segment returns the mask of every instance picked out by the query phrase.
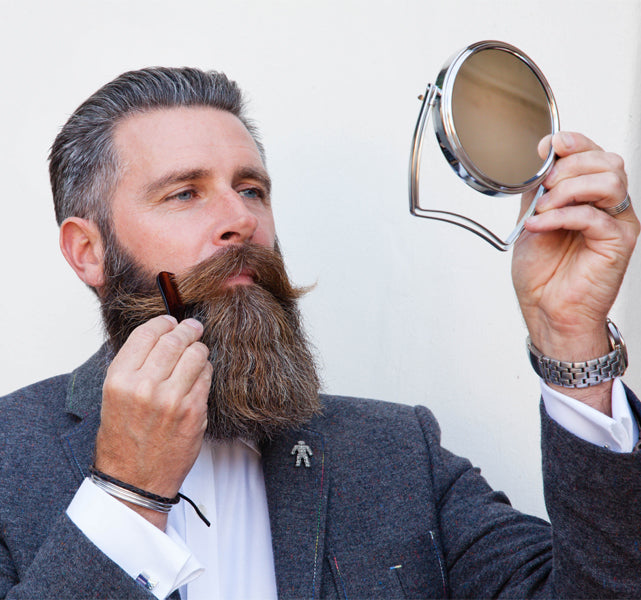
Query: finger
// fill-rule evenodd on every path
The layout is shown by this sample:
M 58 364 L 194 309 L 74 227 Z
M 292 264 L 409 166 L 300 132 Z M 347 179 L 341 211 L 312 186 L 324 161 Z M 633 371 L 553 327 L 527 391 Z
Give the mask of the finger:
M 176 406 L 177 412 L 177 420 L 185 424 L 185 419 L 190 419 L 198 427 L 205 426 L 206 422 L 208 401 L 213 375 L 213 368 L 211 363 L 207 362 L 197 375 L 189 391 L 180 395 L 180 399 Z M 188 424 L 187 428 L 192 428 Z
M 551 141 L 555 154 L 559 157 L 563 157 L 573 153 L 582 152 L 593 150 L 601 150 L 603 149 L 590 139 L 580 133 L 563 131 L 557 133 L 552 136 Z M 539 153 L 541 153 L 542 145 L 546 153 L 541 157 L 544 158 L 548 155 L 550 146 L 550 135 L 543 138 L 539 144 Z
M 627 236 L 621 222 L 611 218 L 603 211 L 589 205 L 584 204 L 575 206 L 566 206 L 535 215 L 526 220 L 525 226 L 528 231 L 535 233 L 540 233 L 564 230 L 582 232 L 584 239 L 603 242 L 608 241 L 612 242 L 612 248 L 626 245 Z
M 588 174 L 570 178 L 561 181 L 547 192 L 541 196 L 537 203 L 537 211 L 541 213 L 558 208 L 578 204 L 593 204 L 598 208 L 611 208 L 621 203 L 627 194 L 626 187 L 627 182 L 623 180 L 619 174 L 608 171 L 607 172 Z
M 208 362 L 204 369 L 202 370 L 185 400 L 194 413 L 192 413 L 198 424 L 201 433 L 205 431 L 207 423 L 207 404 L 212 381 L 213 367 Z
M 168 379 L 185 350 L 200 338 L 203 332 L 203 325 L 196 320 L 191 318 L 183 321 L 172 330 L 161 336 L 149 353 L 141 369 L 148 376 L 157 381 Z
M 168 380 L 169 385 L 179 391 L 184 395 L 188 393 L 206 368 L 209 363 L 209 351 L 206 345 L 200 342 L 195 342 L 187 347 L 180 357 L 173 370 Z
M 627 177 L 625 171 L 625 165 L 623 160 L 618 154 L 601 151 L 592 150 L 572 154 L 557 160 L 555 164 L 542 184 L 549 190 L 562 181 L 570 178 L 593 173 L 601 173 L 610 172 L 616 174 L 624 183 L 627 188 Z
M 139 369 L 144 363 L 149 354 L 158 341 L 161 336 L 169 332 L 176 327 L 177 321 L 174 317 L 167 315 L 162 315 L 151 319 L 147 322 L 137 327 L 130 335 L 111 363 L 115 369 L 125 364 L 131 369 Z
M 538 144 L 537 150 L 539 155 L 541 159 L 546 159 L 549 154 L 551 146 L 552 134 L 548 134 L 541 139 Z

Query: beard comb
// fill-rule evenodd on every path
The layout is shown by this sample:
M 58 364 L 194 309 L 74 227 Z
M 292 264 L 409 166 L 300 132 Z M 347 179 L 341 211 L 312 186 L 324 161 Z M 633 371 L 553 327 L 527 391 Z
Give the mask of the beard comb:
M 176 283 L 174 273 L 163 271 L 157 274 L 156 282 L 159 289 L 168 314 L 180 321 L 184 320 L 185 306 L 182 300 Z

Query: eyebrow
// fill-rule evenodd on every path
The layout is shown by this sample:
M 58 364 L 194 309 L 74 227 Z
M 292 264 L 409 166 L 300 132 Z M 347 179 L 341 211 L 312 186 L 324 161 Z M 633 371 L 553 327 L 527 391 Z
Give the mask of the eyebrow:
M 207 169 L 189 169 L 187 170 L 180 170 L 168 173 L 160 178 L 153 181 L 144 188 L 144 195 L 147 197 L 152 196 L 169 186 L 194 180 L 206 178 L 211 175 L 211 171 Z
M 152 196 L 169 186 L 209 177 L 213 174 L 210 169 L 188 169 L 171 172 L 149 183 L 144 189 L 144 195 L 148 197 Z M 242 167 L 234 173 L 234 180 L 254 179 L 260 183 L 265 189 L 268 196 L 271 194 L 271 180 L 268 174 L 263 170 L 252 167 Z
M 253 179 L 259 182 L 265 189 L 267 195 L 271 195 L 271 186 L 272 188 L 271 180 L 268 174 L 263 170 L 252 167 L 241 167 L 234 175 L 234 180 Z

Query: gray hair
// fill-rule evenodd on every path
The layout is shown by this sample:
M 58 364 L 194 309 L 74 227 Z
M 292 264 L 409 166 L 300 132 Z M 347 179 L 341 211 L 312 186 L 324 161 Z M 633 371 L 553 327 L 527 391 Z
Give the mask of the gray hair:
M 156 109 L 189 106 L 206 106 L 226 111 L 238 117 L 252 136 L 264 161 L 264 150 L 255 127 L 244 115 L 244 99 L 238 85 L 222 73 L 191 68 L 176 68 L 154 67 L 124 73 L 101 88 L 76 109 L 56 137 L 49 155 L 49 168 L 56 218 L 59 225 L 71 215 L 95 221 L 104 237 L 110 230 L 110 200 L 118 180 L 118 157 L 113 142 L 113 132 L 118 123 L 128 116 Z

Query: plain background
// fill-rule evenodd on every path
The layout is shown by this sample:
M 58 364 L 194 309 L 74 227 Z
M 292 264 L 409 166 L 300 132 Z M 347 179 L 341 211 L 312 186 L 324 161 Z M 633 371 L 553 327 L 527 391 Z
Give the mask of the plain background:
M 481 466 L 491 485 L 506 490 L 517 507 L 543 516 L 539 459 L 538 381 L 530 369 L 524 349 L 525 332 L 509 279 L 510 254 L 502 254 L 471 234 L 448 225 L 411 217 L 408 212 L 407 167 L 410 141 L 419 107 L 418 98 L 452 52 L 481 39 L 501 39 L 520 47 L 537 62 L 554 88 L 564 129 L 580 130 L 627 160 L 632 199 L 639 198 L 641 149 L 641 6 L 638 0 L 541 0 L 534 2 L 463 0 L 327 1 L 287 0 L 223 2 L 214 0 L 68 0 L 37 2 L 1 0 L 0 27 L 2 66 L 0 160 L 3 215 L 0 226 L 1 285 L 0 320 L 2 326 L 0 394 L 75 367 L 98 347 L 103 336 L 96 302 L 59 255 L 45 159 L 55 134 L 76 106 L 97 88 L 123 71 L 150 65 L 191 66 L 224 70 L 247 91 L 250 112 L 262 129 L 274 186 L 274 203 L 278 232 L 292 278 L 299 284 L 318 283 L 303 303 L 306 324 L 320 356 L 325 391 L 430 406 L 441 422 L 445 445 Z M 423 194 L 427 204 L 446 209 L 460 202 L 495 219 L 514 219 L 517 199 L 488 200 L 468 190 L 447 168 L 430 134 L 426 142 Z M 635 258 L 613 313 L 629 344 L 632 366 L 626 381 L 640 389 L 641 317 L 638 310 L 640 260 Z

